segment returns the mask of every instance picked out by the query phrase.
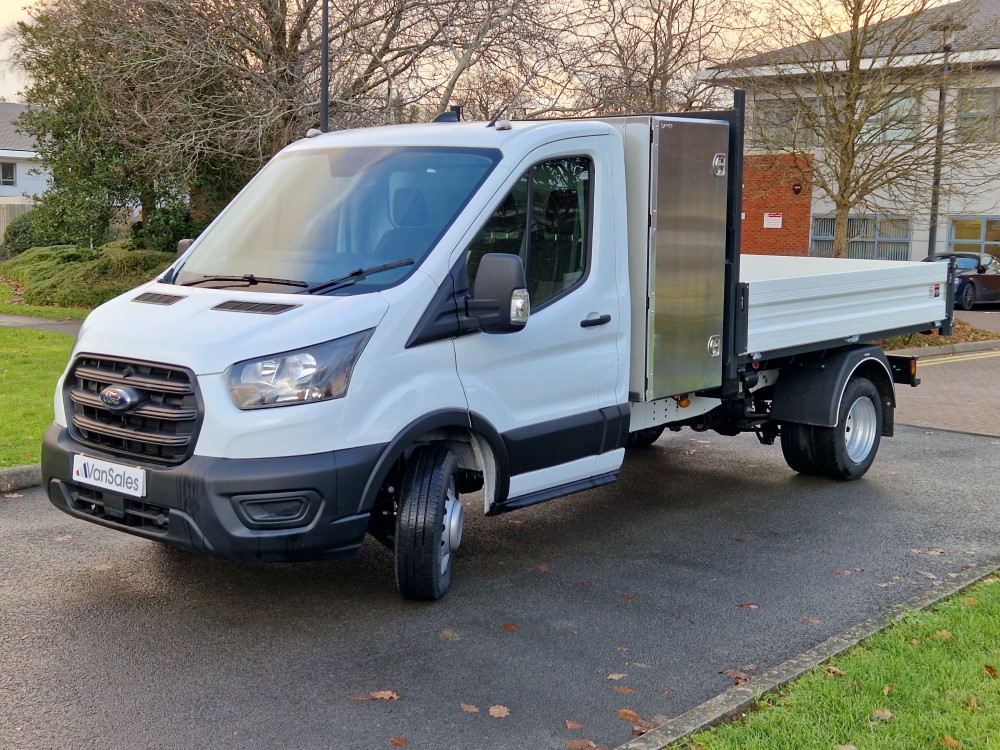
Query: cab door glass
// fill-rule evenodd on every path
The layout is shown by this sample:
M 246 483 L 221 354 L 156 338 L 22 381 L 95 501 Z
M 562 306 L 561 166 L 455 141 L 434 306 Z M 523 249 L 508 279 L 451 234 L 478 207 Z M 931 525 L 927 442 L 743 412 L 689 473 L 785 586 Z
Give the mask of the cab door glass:
M 536 311 L 573 289 L 585 278 L 588 266 L 592 220 L 591 197 L 592 162 L 587 157 L 571 157 L 545 161 L 534 166 L 523 175 L 505 197 L 470 244 L 467 259 L 470 288 L 474 288 L 475 277 L 482 256 L 487 253 L 507 253 L 519 255 L 524 263 L 532 307 Z

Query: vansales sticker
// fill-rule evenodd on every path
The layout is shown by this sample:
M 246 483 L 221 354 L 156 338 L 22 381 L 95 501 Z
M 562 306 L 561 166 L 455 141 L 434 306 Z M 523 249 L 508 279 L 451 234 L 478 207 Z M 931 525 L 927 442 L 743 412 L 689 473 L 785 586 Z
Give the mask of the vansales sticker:
M 138 468 L 114 463 L 76 454 L 73 461 L 73 480 L 78 483 L 103 489 L 119 494 L 123 494 L 138 497 L 144 497 L 146 492 L 145 481 L 145 470 Z

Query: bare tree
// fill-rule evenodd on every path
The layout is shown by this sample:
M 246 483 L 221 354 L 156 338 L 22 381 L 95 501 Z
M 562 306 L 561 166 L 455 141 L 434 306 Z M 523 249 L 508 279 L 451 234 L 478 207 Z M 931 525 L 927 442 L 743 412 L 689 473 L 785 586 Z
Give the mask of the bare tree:
M 750 4 L 728 0 L 587 0 L 587 23 L 578 30 L 579 39 L 588 46 L 587 63 L 579 72 L 582 85 L 580 102 L 596 113 L 625 113 L 681 111 L 705 108 L 717 104 L 720 92 L 697 78 L 697 71 L 708 66 L 720 64 L 762 48 L 756 47 Z
M 976 67 L 953 56 L 950 71 L 945 65 L 950 34 L 960 32 L 964 49 L 976 49 L 978 29 L 968 22 L 975 7 L 968 3 L 934 7 L 933 0 L 771 0 L 772 36 L 784 49 L 747 59 L 717 70 L 714 78 L 749 88 L 753 97 L 752 143 L 799 165 L 801 180 L 810 181 L 834 206 L 834 256 L 845 257 L 849 246 L 849 217 L 855 212 L 898 212 L 901 205 L 913 210 L 931 203 L 935 164 L 947 163 L 949 172 L 960 177 L 944 188 L 954 198 L 970 194 L 994 176 L 983 168 L 1000 156 L 997 144 L 938 130 L 943 123 L 955 121 L 955 97 L 940 106 L 941 92 L 960 76 L 967 86 L 975 86 Z

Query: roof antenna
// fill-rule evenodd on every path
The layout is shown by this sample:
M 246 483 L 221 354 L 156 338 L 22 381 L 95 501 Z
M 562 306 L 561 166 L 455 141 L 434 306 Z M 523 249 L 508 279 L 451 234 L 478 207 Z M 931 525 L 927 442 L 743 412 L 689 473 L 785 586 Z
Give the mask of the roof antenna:
M 451 105 L 449 110 L 438 115 L 432 122 L 458 122 L 462 121 L 462 105 Z

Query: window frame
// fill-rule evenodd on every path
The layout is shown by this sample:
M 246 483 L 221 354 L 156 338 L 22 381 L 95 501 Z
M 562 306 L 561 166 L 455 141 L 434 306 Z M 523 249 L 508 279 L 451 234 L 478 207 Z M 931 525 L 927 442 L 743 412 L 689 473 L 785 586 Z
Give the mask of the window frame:
M 1000 87 L 978 87 L 976 88 L 960 89 L 956 98 L 956 108 L 955 137 L 961 143 L 992 143 L 1000 141 Z M 970 110 L 965 106 L 970 98 L 978 94 L 988 94 L 992 101 L 986 103 L 986 107 Z
M 848 257 L 858 259 L 893 260 L 911 260 L 913 248 L 913 217 L 903 216 L 875 214 L 848 215 L 848 221 L 863 221 L 874 224 L 870 234 L 860 235 L 848 240 Z M 810 225 L 809 255 L 815 257 L 832 257 L 824 252 L 818 252 L 815 245 L 816 241 L 833 243 L 834 234 L 817 233 L 817 222 L 829 221 L 831 228 L 835 230 L 835 217 L 827 215 L 812 215 Z M 884 235 L 882 230 L 884 222 L 906 222 L 907 237 Z M 885 256 L 880 255 L 880 245 L 901 245 L 905 243 L 906 247 L 905 258 L 893 257 L 896 253 L 890 253 Z M 851 255 L 851 246 L 856 243 L 872 243 L 874 255 L 870 258 L 866 256 Z
M 5 187 L 17 187 L 17 163 L 15 162 L 2 161 L 0 164 L 0 186 Z M 9 181 L 3 173 L 9 166 L 12 174 L 12 175 Z
M 963 215 L 949 217 L 948 242 L 948 252 L 975 252 L 996 255 L 998 254 L 989 248 L 1000 248 L 1000 239 L 994 241 L 988 238 L 989 222 L 996 222 L 1000 225 L 1000 215 Z M 955 237 L 956 225 L 957 221 L 978 221 L 981 225 L 978 239 L 960 239 Z
M 504 203 L 523 178 L 528 177 L 528 187 L 523 229 L 522 242 L 525 243 L 527 262 L 524 269 L 527 281 L 531 261 L 532 225 L 535 212 L 534 199 L 534 181 L 531 175 L 536 168 L 549 162 L 586 160 L 590 184 L 587 197 L 584 256 L 584 266 L 579 278 L 556 294 L 539 303 L 532 299 L 530 301 L 531 315 L 537 314 L 556 302 L 564 298 L 585 284 L 591 274 L 593 254 L 596 165 L 593 155 L 585 153 L 575 153 L 541 158 L 519 173 L 499 200 L 490 210 L 482 224 L 478 227 L 467 244 L 463 256 L 470 293 L 474 290 L 475 278 L 468 276 L 468 263 L 472 246 L 498 210 Z

